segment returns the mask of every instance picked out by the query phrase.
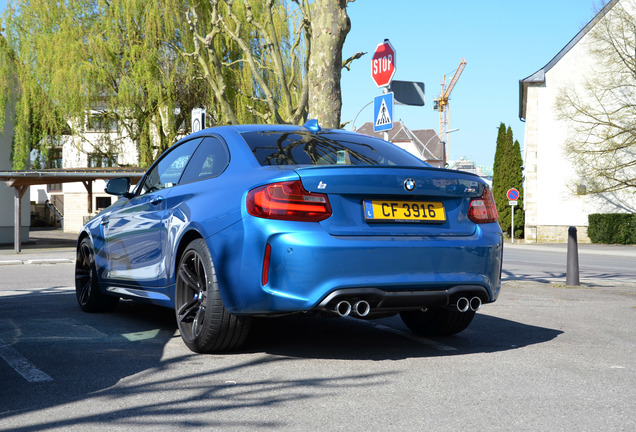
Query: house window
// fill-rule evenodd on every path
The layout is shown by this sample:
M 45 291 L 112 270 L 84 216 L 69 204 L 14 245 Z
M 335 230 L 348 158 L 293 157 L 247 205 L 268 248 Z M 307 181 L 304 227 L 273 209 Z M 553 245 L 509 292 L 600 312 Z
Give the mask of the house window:
M 62 169 L 63 165 L 62 148 L 56 147 L 48 149 L 47 168 L 52 169 Z M 47 184 L 47 192 L 62 192 L 62 184 Z
M 59 183 L 57 184 L 48 184 L 47 187 L 47 192 L 61 192 L 63 191 L 62 186 L 63 185 Z
M 587 192 L 587 186 L 583 184 L 577 184 L 576 187 L 576 194 L 579 195 L 585 195 Z
M 48 152 L 47 164 L 47 168 L 52 169 L 62 169 L 63 165 L 62 148 L 51 148 Z
M 87 121 L 87 130 L 95 132 L 113 132 L 117 131 L 117 123 L 115 119 L 109 116 L 107 112 L 103 110 L 94 111 L 89 114 Z
M 110 206 L 112 202 L 111 197 L 96 197 L 96 208 L 97 210 L 101 210 L 106 208 Z
M 115 167 L 119 165 L 117 165 L 118 155 L 116 154 L 112 154 L 110 155 L 98 153 L 89 154 L 88 161 L 88 167 L 92 168 Z

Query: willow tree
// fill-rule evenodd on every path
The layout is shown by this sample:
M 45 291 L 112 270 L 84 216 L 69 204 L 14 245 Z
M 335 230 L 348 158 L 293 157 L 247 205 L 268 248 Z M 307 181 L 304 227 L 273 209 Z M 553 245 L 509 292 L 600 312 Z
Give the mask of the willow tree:
M 30 150 L 36 147 L 44 152 L 62 135 L 81 136 L 86 141 L 97 135 L 100 142 L 91 142 L 92 151 L 111 157 L 123 140 L 130 139 L 137 144 L 140 165 L 145 167 L 171 143 L 195 106 L 206 106 L 213 124 L 265 122 L 270 123 L 303 123 L 310 111 L 325 127 L 340 127 L 340 71 L 342 67 L 342 46 L 350 26 L 346 11 L 348 0 L 109 0 L 16 0 L 6 15 L 6 34 L 9 47 L 15 51 L 19 85 L 15 130 L 14 167 L 26 167 Z M 109 133 L 89 134 L 91 122 L 100 124 Z M 348 65 L 359 53 L 343 63 Z
M 4 133 L 5 116 L 7 112 L 7 105 L 14 96 L 14 92 L 17 85 L 15 81 L 15 59 L 12 51 L 9 47 L 4 37 L 0 34 L 0 134 Z M 0 31 L 2 28 L 2 22 L 0 19 Z
M 339 127 L 341 106 L 340 73 L 343 66 L 342 47 L 350 26 L 346 5 L 352 0 L 223 0 L 190 3 L 187 16 L 193 40 L 193 50 L 182 54 L 194 60 L 212 91 L 219 122 L 232 124 L 255 120 L 268 123 L 303 123 L 310 112 L 325 127 Z
M 585 195 L 614 193 L 620 191 L 636 194 L 636 88 L 636 0 L 625 0 L 615 4 L 594 26 L 589 33 L 590 58 L 593 62 L 592 71 L 580 85 L 573 85 L 562 88 L 556 102 L 556 108 L 561 118 L 569 123 L 569 134 L 566 144 L 566 152 L 574 163 L 579 175 L 585 182 L 585 187 L 578 187 L 576 193 Z
M 175 41 L 184 30 L 182 14 L 161 1 L 139 0 L 69 0 L 63 1 L 31 0 L 15 2 L 15 8 L 9 8 L 5 21 L 7 40 L 16 55 L 19 85 L 14 142 L 14 167 L 22 168 L 27 162 L 26 156 L 33 147 L 46 151 L 52 140 L 46 138 L 73 135 L 89 140 L 87 132 L 91 127 L 88 116 L 108 130 L 113 127 L 112 133 L 99 134 L 100 142 L 92 142 L 92 151 L 109 157 L 126 138 L 138 144 L 140 166 L 148 166 L 157 154 L 172 142 L 193 106 L 206 89 L 193 77 L 187 63 L 171 47 L 180 43 Z

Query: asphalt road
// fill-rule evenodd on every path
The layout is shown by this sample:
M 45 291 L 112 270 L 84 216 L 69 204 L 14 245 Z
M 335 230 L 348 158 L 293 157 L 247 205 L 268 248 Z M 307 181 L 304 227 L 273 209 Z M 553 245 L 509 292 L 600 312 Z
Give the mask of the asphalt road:
M 634 328 L 636 309 L 636 284 L 608 283 L 570 288 L 561 283 L 509 278 L 497 303 L 484 306 L 466 332 L 451 338 L 424 339 L 411 335 L 397 318 L 369 322 L 346 318 L 293 317 L 259 321 L 244 350 L 222 355 L 195 355 L 180 340 L 172 311 L 123 302 L 114 314 L 85 314 L 74 303 L 73 264 L 0 266 L 0 431 L 54 431 L 285 430 L 321 431 L 328 430 L 523 430 L 636 431 L 636 335 Z
M 504 245 L 504 261 L 502 279 L 507 280 L 529 280 L 547 282 L 566 282 L 566 277 L 568 249 L 566 244 L 509 244 Z M 614 284 L 636 284 L 636 246 L 630 245 L 605 245 L 581 244 L 577 246 L 579 269 L 579 277 L 581 285 Z

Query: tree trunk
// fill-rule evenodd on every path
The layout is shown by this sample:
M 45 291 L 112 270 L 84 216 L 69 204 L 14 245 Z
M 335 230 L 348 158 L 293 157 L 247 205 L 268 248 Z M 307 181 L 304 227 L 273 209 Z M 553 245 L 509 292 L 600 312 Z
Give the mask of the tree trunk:
M 339 129 L 342 103 L 340 86 L 342 65 L 342 48 L 346 37 L 351 28 L 351 24 L 346 9 L 348 0 L 315 0 L 311 20 L 311 51 L 309 61 L 309 71 L 307 79 L 309 80 L 309 119 L 316 118 L 322 127 Z

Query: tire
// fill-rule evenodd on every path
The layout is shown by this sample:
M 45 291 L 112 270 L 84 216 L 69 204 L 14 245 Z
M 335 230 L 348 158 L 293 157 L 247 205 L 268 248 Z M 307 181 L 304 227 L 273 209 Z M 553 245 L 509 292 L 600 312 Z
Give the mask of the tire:
M 196 239 L 187 246 L 180 260 L 177 268 L 175 294 L 175 309 L 177 322 L 181 336 L 186 346 L 191 350 L 198 353 L 212 353 L 232 350 L 238 348 L 245 342 L 251 326 L 251 317 L 234 315 L 228 312 L 224 305 L 220 294 L 214 265 L 210 253 L 204 240 Z
M 464 312 L 447 308 L 439 307 L 434 307 L 424 311 L 420 310 L 412 311 L 405 311 L 400 313 L 401 318 L 407 327 L 414 333 L 421 336 L 448 336 L 456 334 L 466 329 L 474 318 L 475 312 L 471 310 Z
M 100 291 L 99 286 L 92 242 L 87 236 L 81 242 L 77 250 L 75 272 L 75 276 L 76 298 L 81 309 L 86 312 L 107 312 L 115 310 L 119 301 L 119 297 L 105 294 Z

